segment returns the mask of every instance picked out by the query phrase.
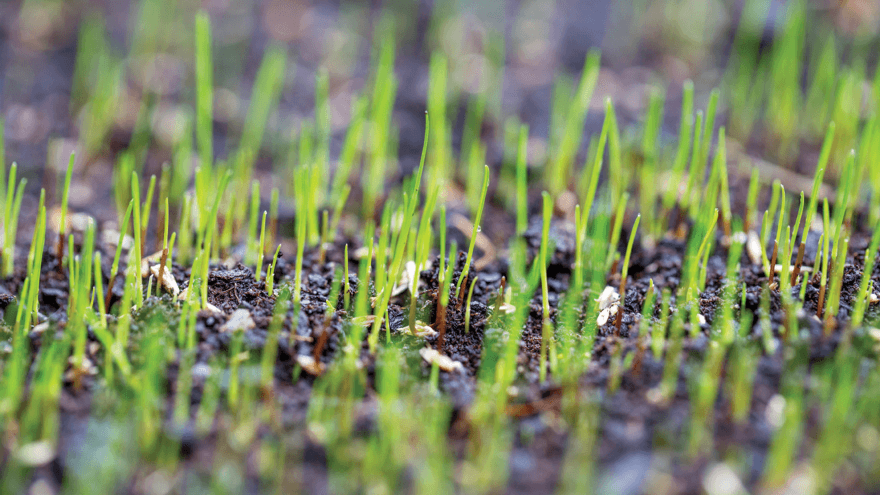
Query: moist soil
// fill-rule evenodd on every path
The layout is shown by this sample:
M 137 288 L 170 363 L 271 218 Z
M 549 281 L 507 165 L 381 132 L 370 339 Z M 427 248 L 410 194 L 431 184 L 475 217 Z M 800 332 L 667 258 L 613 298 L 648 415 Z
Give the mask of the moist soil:
M 598 430 L 598 469 L 600 486 L 623 487 L 623 493 L 638 493 L 642 482 L 656 475 L 659 464 L 683 492 L 700 492 L 701 474 L 711 459 L 687 457 L 675 449 L 687 432 L 691 409 L 688 388 L 709 345 L 708 333 L 729 282 L 723 279 L 727 256 L 719 233 L 719 248 L 709 259 L 707 283 L 698 303 L 707 323 L 694 331 L 687 326 L 682 344 L 683 360 L 670 401 L 651 399 L 663 376 L 663 362 L 656 360 L 651 352 L 639 353 L 638 331 L 644 299 L 651 280 L 658 291 L 679 286 L 685 241 L 670 234 L 645 248 L 638 235 L 631 261 L 619 332 L 611 318 L 595 335 L 589 365 L 578 383 L 580 393 L 597 401 L 602 418 Z M 289 307 L 282 324 L 273 392 L 281 404 L 283 427 L 302 436 L 305 468 L 315 490 L 326 491 L 326 459 L 321 445 L 303 433 L 314 377 L 298 369 L 297 356 L 316 356 L 327 367 L 339 353 L 345 310 L 327 311 L 335 270 L 342 263 L 345 241 L 341 238 L 322 253 L 316 249 L 305 252 L 301 307 Z M 561 387 L 552 379 L 539 383 L 542 302 L 539 289 L 531 300 L 517 359 L 518 376 L 508 412 L 513 423 L 514 441 L 509 459 L 508 493 L 545 493 L 556 488 L 568 439 L 566 429 L 560 427 Z M 451 290 L 443 352 L 463 365 L 459 372 L 439 372 L 440 388 L 454 406 L 449 436 L 450 449 L 463 455 L 462 443 L 468 436 L 467 412 L 473 402 L 481 356 L 498 323 L 493 314 L 502 277 L 508 275 L 504 262 L 496 260 L 481 270 L 472 265 L 469 278 L 478 276 L 473 293 L 469 330 L 465 331 L 465 307 Z M 243 333 L 244 349 L 259 352 L 265 344 L 277 297 L 266 292 L 264 282 L 256 282 L 252 268 L 231 262 L 210 267 L 208 301 L 221 311 L 202 310 L 197 316 L 196 369 L 228 354 L 233 334 L 224 327 L 234 312 L 245 310 L 253 322 Z M 731 398 L 723 386 L 715 405 L 711 431 L 716 452 L 744 452 L 751 460 L 749 477 L 742 481 L 751 488 L 758 482 L 773 430 L 763 413 L 772 397 L 779 393 L 785 357 L 780 350 L 759 356 L 749 418 L 739 423 L 730 416 Z M 37 470 L 36 477 L 61 484 L 65 471 L 65 453 L 83 436 L 97 383 L 88 375 L 79 389 L 68 380 L 61 397 L 61 453 L 51 468 Z M 764 315 L 760 307 L 761 292 L 768 290 L 766 275 L 743 253 L 738 284 L 745 284 L 745 309 L 757 315 L 751 328 L 743 331 L 748 341 L 765 339 L 759 318 L 769 318 L 772 343 L 785 338 L 779 291 L 770 291 L 770 314 Z M 816 277 L 810 277 L 791 289 L 795 296 L 806 282 L 804 315 L 798 315 L 800 331 L 807 340 L 810 369 L 830 360 L 839 342 L 840 329 L 826 334 L 821 323 L 811 316 L 816 310 L 819 289 Z M 66 268 L 59 268 L 53 245 L 45 251 L 40 290 L 41 312 L 54 332 L 63 327 L 68 296 Z M 556 318 L 556 303 L 568 288 L 573 260 L 572 225 L 556 218 L 550 230 L 554 250 L 547 276 L 552 319 Z M 845 270 L 838 327 L 845 326 L 861 275 L 868 233 L 854 234 Z M 438 346 L 437 336 L 415 337 L 408 335 L 410 292 L 393 297 L 389 310 L 392 340 L 408 342 L 412 348 Z M 439 283 L 439 258 L 419 274 L 418 319 L 436 324 Z M 179 431 L 168 427 L 166 434 L 178 437 L 186 464 L 197 470 L 216 448 L 217 435 L 200 438 L 191 430 Z M 156 315 L 167 320 L 168 328 L 176 328 L 179 311 L 170 309 L 170 295 L 149 297 L 135 312 L 135 325 Z M 625 369 L 616 393 L 607 390 L 613 359 L 641 353 L 639 370 Z M 375 426 L 375 405 L 369 391 L 358 409 L 358 428 L 369 433 Z M 19 270 L 0 283 L 4 309 L 23 284 L 24 271 Z M 534 218 L 524 236 L 531 259 L 540 247 L 540 219 Z M 276 286 L 292 277 L 295 258 L 282 252 L 276 274 Z M 86 356 L 96 364 L 103 358 L 95 336 L 90 333 Z M 166 373 L 169 405 L 174 401 L 177 365 L 172 365 Z M 98 245 L 104 258 L 103 281 L 107 285 L 113 246 Z M 191 402 L 196 407 L 201 399 L 204 378 L 195 373 Z M 171 272 L 185 290 L 190 271 L 175 264 Z M 361 351 L 372 389 L 373 365 L 366 344 Z M 360 290 L 375 291 L 350 275 L 352 301 Z M 452 280 L 458 280 L 467 257 L 459 252 Z M 32 331 L 30 342 L 35 352 L 43 343 L 44 334 Z M 807 415 L 807 438 L 819 428 L 813 413 Z M 620 282 L 620 273 L 609 273 L 604 283 L 616 287 Z M 123 291 L 118 280 L 111 299 L 115 305 Z M 659 300 L 650 316 L 654 324 L 660 320 Z M 803 266 L 813 266 L 815 253 L 807 251 Z M 849 480 L 848 490 L 865 491 L 858 481 Z M 421 374 L 427 380 L 431 367 L 422 361 Z M 868 318 L 877 317 L 877 308 L 870 307 Z M 872 277 L 880 286 L 880 269 Z M 387 331 L 383 323 L 380 343 Z M 735 318 L 743 308 L 734 308 Z

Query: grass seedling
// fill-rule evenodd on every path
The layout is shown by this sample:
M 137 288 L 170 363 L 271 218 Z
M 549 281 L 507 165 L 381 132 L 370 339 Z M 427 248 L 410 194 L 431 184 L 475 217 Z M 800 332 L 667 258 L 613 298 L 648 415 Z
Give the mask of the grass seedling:
M 112 293 L 112 290 L 118 275 L 119 263 L 124 243 L 128 228 L 129 221 L 133 212 L 134 200 L 131 200 L 123 217 L 122 224 L 120 229 L 115 252 L 111 267 L 107 292 L 105 298 L 105 305 L 109 310 Z
M 794 269 L 791 276 L 790 286 L 796 285 L 800 274 L 805 253 L 805 241 L 803 238 L 799 245 Z M 804 194 L 802 190 L 800 195 L 799 208 L 795 224 L 791 231 L 790 244 L 792 248 L 795 244 L 803 213 L 804 205 Z
M 370 115 L 371 124 L 369 138 L 371 152 L 367 158 L 367 166 L 360 180 L 364 190 L 363 212 L 366 219 L 373 218 L 377 202 L 381 195 L 386 176 L 386 167 L 390 143 L 389 133 L 392 128 L 391 116 L 398 85 L 394 72 L 395 42 L 392 29 L 382 37 L 372 88 Z M 434 107 L 429 101 L 428 110 L 438 122 L 431 132 L 446 133 L 446 128 L 443 110 L 438 110 L 435 116 Z M 447 166 L 443 160 L 440 166 Z M 431 95 L 435 91 L 432 86 Z
M 74 347 L 73 362 L 75 381 L 75 387 L 79 389 L 83 371 L 84 356 L 87 336 L 87 327 L 85 319 L 86 308 L 91 308 L 89 297 L 91 291 L 92 263 L 94 254 L 95 226 L 94 220 L 90 219 L 84 238 L 79 264 L 79 272 L 76 277 L 77 284 L 75 288 L 75 296 L 71 295 L 71 301 L 76 303 L 68 308 L 68 325 L 74 327 L 69 329 L 73 335 Z
M 656 300 L 656 293 L 653 279 L 649 279 L 649 287 L 646 293 L 639 326 L 637 349 L 637 354 L 633 362 L 633 368 L 634 372 L 639 373 L 641 369 L 641 364 L 644 358 L 644 354 L 647 346 L 647 342 L 650 332 L 651 321 L 653 317 L 655 298 Z
M 746 211 L 743 218 L 744 224 L 743 226 L 744 232 L 750 232 L 754 219 L 753 217 L 754 213 L 758 211 L 757 204 L 757 199 L 759 191 L 759 180 L 760 174 L 757 168 L 753 168 L 750 178 L 747 198 Z
M 344 247 L 344 309 L 349 312 L 350 308 L 350 298 L 351 288 L 350 284 L 349 263 L 348 244 L 346 243 Z
M 418 298 L 419 275 L 423 267 L 428 261 L 428 257 L 432 241 L 433 233 L 431 229 L 431 220 L 434 215 L 434 211 L 439 193 L 439 188 L 434 188 L 429 194 L 416 235 L 416 239 L 414 249 L 414 262 L 415 268 L 412 274 L 412 280 L 409 281 L 410 289 L 410 301 L 409 320 L 410 332 L 415 334 L 416 314 L 416 306 Z
M 827 198 L 823 198 L 823 229 L 822 240 L 820 241 L 822 253 L 821 252 L 822 259 L 820 267 L 821 272 L 820 279 L 820 289 L 817 306 L 816 315 L 821 319 L 824 315 L 824 309 L 829 267 L 829 243 L 830 239 L 829 214 L 829 210 Z
M 573 103 L 569 105 L 565 117 L 565 122 L 558 140 L 551 148 L 555 151 L 549 165 L 546 170 L 548 175 L 546 183 L 551 193 L 555 195 L 563 191 L 568 185 L 572 163 L 580 143 L 584 124 L 592 95 L 598 79 L 600 63 L 600 54 L 595 50 L 587 54 L 580 81 L 573 97 Z
M 202 308 L 208 308 L 208 282 L 210 262 L 212 254 L 212 246 L 216 247 L 214 239 L 217 228 L 217 221 L 220 204 L 232 176 L 232 171 L 228 169 L 221 178 L 210 210 L 205 209 L 200 212 L 200 217 L 204 216 L 204 222 L 198 234 L 198 245 L 200 249 L 197 259 L 191 272 L 190 287 L 194 286 L 196 280 L 199 280 L 200 303 Z M 188 295 L 192 295 L 192 291 L 188 290 Z
M 253 160 L 262 143 L 264 131 L 271 111 L 276 107 L 283 86 L 286 66 L 286 54 L 281 46 L 273 45 L 267 49 L 256 74 L 248 109 L 238 150 L 240 155 L 239 168 L 236 179 L 239 184 L 247 184 L 252 176 Z
M 646 216 L 647 232 L 652 235 L 663 229 L 659 221 L 661 217 L 657 215 L 655 210 L 658 202 L 659 193 L 656 187 L 658 158 L 657 144 L 661 126 L 664 100 L 664 95 L 662 91 L 652 88 L 642 136 L 641 150 L 644 161 L 640 166 L 638 179 L 639 183 L 641 213 Z
M 619 260 L 619 255 L 616 249 L 619 241 L 625 213 L 625 209 L 629 199 L 629 193 L 624 193 L 620 198 L 616 206 L 614 213 L 614 218 L 609 245 L 612 248 L 608 250 L 605 265 L 606 269 L 610 267 L 612 272 L 616 271 L 616 264 Z
M 851 322 L 851 328 L 859 328 L 863 321 L 868 300 L 869 294 L 873 294 L 871 288 L 872 282 L 871 277 L 880 245 L 880 225 L 875 225 L 871 240 L 864 256 L 865 264 L 860 285 L 859 293 L 854 305 Z
M 266 220 L 268 212 L 264 211 L 262 218 L 260 234 L 258 256 L 257 263 L 255 269 L 255 279 L 258 283 L 260 281 L 262 273 L 262 268 L 264 259 L 265 247 L 265 238 Z
M 837 251 L 832 259 L 833 270 L 830 270 L 832 276 L 830 290 L 827 301 L 827 309 L 825 312 L 825 335 L 828 336 L 833 329 L 834 321 L 832 318 L 837 316 L 841 303 L 840 299 L 849 241 L 848 236 L 841 239 L 839 237 L 835 245 L 835 250 Z
M 694 84 L 689 80 L 683 84 L 681 116 L 678 135 L 679 139 L 677 148 L 663 200 L 663 206 L 665 211 L 670 211 L 674 205 L 678 197 L 679 192 L 678 185 L 681 181 L 687 162 L 687 155 L 691 147 L 692 133 L 695 127 L 693 120 L 694 104 Z
M 455 292 L 457 299 L 457 306 L 460 307 L 464 299 L 464 292 L 472 258 L 477 236 L 481 230 L 480 224 L 486 199 L 488 188 L 490 171 L 488 165 L 484 165 L 483 183 L 481 191 L 480 201 L 477 210 L 474 222 L 464 267 L 461 273 L 455 288 Z
M 469 288 L 466 302 L 465 323 L 465 333 L 469 333 L 470 328 L 471 306 L 471 302 L 473 294 L 474 288 L 479 277 L 480 276 L 475 276 L 472 280 Z
M 152 208 L 153 197 L 155 192 L 156 180 L 156 175 L 151 175 L 148 185 L 147 192 L 143 206 L 141 224 L 141 254 L 146 249 L 147 229 L 148 229 Z
M 6 173 L 5 140 L 5 120 L 0 116 L 0 204 L 5 206 L 6 196 L 6 191 L 3 187 L 7 182 Z
M 553 202 L 549 193 L 545 191 L 542 194 L 542 233 L 539 257 L 536 261 L 539 265 L 541 281 L 542 305 L 542 330 L 539 373 L 541 382 L 546 381 L 547 359 L 548 350 L 551 344 L 552 332 L 550 317 L 549 292 L 548 288 L 547 267 L 547 252 L 549 249 L 549 233 L 552 216 L 552 210 Z
M 619 294 L 620 294 L 621 306 L 625 302 L 626 290 L 626 284 L 632 250 L 639 225 L 641 216 L 639 214 L 635 220 L 630 235 L 622 269 Z M 623 307 L 617 312 L 617 316 L 615 322 L 615 333 L 619 336 L 623 312 Z
M 776 235 L 774 239 L 773 249 L 770 262 L 768 277 L 768 285 L 773 291 L 778 286 L 774 284 L 774 279 L 776 268 L 779 247 L 779 243 L 782 238 L 782 231 L 784 218 L 787 216 L 787 211 L 785 207 L 785 191 L 783 186 L 779 183 L 779 189 L 780 203 L 777 221 L 777 228 Z
M 270 296 L 275 294 L 274 293 L 275 270 L 281 247 L 281 245 L 279 244 L 274 254 L 272 262 L 267 271 L 266 279 L 265 284 L 266 291 Z
M 834 122 L 830 122 L 828 126 L 822 146 L 819 159 L 815 173 L 810 196 L 810 201 L 807 210 L 807 214 L 801 238 L 803 243 L 806 241 L 807 235 L 811 227 L 814 214 L 816 213 L 819 199 L 819 189 L 822 184 L 826 168 L 830 158 L 836 127 Z
M 141 271 L 142 249 L 142 222 L 139 180 L 136 172 L 132 172 L 131 177 L 131 182 L 132 200 L 134 207 L 132 214 L 133 218 L 134 244 L 132 250 L 129 254 L 128 270 L 136 274 L 135 281 L 135 302 L 137 306 L 141 306 L 143 301 L 143 292 Z
M 380 302 L 376 306 L 377 312 L 382 308 L 386 308 L 391 296 L 393 285 L 398 280 L 404 264 L 404 252 L 413 216 L 414 217 L 416 208 L 420 200 L 419 194 L 427 149 L 429 121 L 426 113 L 426 131 L 419 167 L 412 184 L 411 192 L 408 197 L 409 201 L 404 203 L 406 209 L 397 242 L 394 248 L 390 273 L 382 289 Z M 379 325 L 381 321 L 381 313 L 377 313 L 371 330 L 370 343 L 371 352 L 375 352 L 378 338 Z
M 4 207 L 4 219 L 2 227 L 2 243 L 0 243 L 0 254 L 2 254 L 1 274 L 4 278 L 11 275 L 14 267 L 15 255 L 15 248 L 17 236 L 17 229 L 22 201 L 27 180 L 23 178 L 15 189 L 15 185 L 17 170 L 17 166 L 14 162 L 9 171 L 7 188 L 5 196 Z
M 727 347 L 718 341 L 712 340 L 709 344 L 708 354 L 699 373 L 694 373 L 695 381 L 692 385 L 691 420 L 688 451 L 691 456 L 696 456 L 699 452 L 708 450 L 712 444 L 710 425 L 714 411 L 714 404 L 720 383 L 720 379 L 725 356 L 727 352 Z
M 322 217 L 321 226 L 322 226 L 319 244 L 319 264 L 324 264 L 326 257 L 326 252 L 331 230 L 330 229 L 329 212 L 326 210 L 322 210 Z
M 446 330 L 447 309 L 449 301 L 449 292 L 458 254 L 457 242 L 453 241 L 450 250 L 448 264 L 442 252 L 441 255 L 440 273 L 442 277 L 439 281 L 439 291 L 438 302 L 435 325 L 438 335 L 436 343 L 437 351 L 442 354 L 444 349 Z
M 25 307 L 24 319 L 17 318 L 14 331 L 24 330 L 29 328 L 38 321 L 38 314 L 39 302 L 38 298 L 41 276 L 40 278 L 45 243 L 47 214 L 45 203 L 45 190 L 41 189 L 36 223 L 27 262 L 29 284 L 28 289 L 28 296 L 26 300 L 22 299 L 20 304 Z
M 64 181 L 62 192 L 61 211 L 59 223 L 57 231 L 58 233 L 58 242 L 56 250 L 56 258 L 59 260 L 58 266 L 62 268 L 63 264 L 60 261 L 62 259 L 64 248 L 64 239 L 66 231 L 66 223 L 67 219 L 69 190 L 72 176 L 73 166 L 75 159 L 75 154 L 71 153 Z
M 213 163 L 213 107 L 214 103 L 213 82 L 213 67 L 211 41 L 211 24 L 207 13 L 201 11 L 196 15 L 195 28 L 195 70 L 196 92 L 196 134 L 201 167 L 209 171 Z
M 293 298 L 294 304 L 298 304 L 301 300 L 302 280 L 302 270 L 306 239 L 306 218 L 303 216 L 298 214 L 296 220 L 296 240 L 297 244 L 296 253 L 296 261 L 294 285 L 294 293 Z

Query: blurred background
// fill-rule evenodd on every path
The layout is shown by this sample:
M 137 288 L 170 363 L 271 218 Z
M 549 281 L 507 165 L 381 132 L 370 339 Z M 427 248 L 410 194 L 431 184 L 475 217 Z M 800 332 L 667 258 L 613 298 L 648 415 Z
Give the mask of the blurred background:
M 326 70 L 332 138 L 331 157 L 338 155 L 358 95 L 368 87 L 380 46 L 393 44 L 397 91 L 392 121 L 399 134 L 397 170 L 408 171 L 416 165 L 423 138 L 432 53 L 443 53 L 448 61 L 446 110 L 453 150 L 463 149 L 461 129 L 473 102 L 479 102 L 487 163 L 494 168 L 504 161 L 505 126 L 512 120 L 530 125 L 530 165 L 539 168 L 547 149 L 554 113 L 571 98 L 589 50 L 601 48 L 602 66 L 586 123 L 587 131 L 601 126 L 604 100 L 612 97 L 622 126 L 642 120 L 652 90 L 665 95 L 661 141 L 677 134 L 683 81 L 694 80 L 698 109 L 703 107 L 712 87 L 747 89 L 737 98 L 722 98 L 719 123 L 730 125 L 729 136 L 773 161 L 798 169 L 799 151 L 770 143 L 759 122 L 762 109 L 772 98 L 773 87 L 747 88 L 757 74 L 735 73 L 743 64 L 772 76 L 772 48 L 795 13 L 800 15 L 804 67 L 794 67 L 794 82 L 772 80 L 770 86 L 793 84 L 805 92 L 800 110 L 811 112 L 808 90 L 821 91 L 809 70 L 831 42 L 843 68 L 852 61 L 853 85 L 869 85 L 876 61 L 880 4 L 874 0 L 831 0 L 806 2 L 690 0 L 530 0 L 436 1 L 178 0 L 102 1 L 88 0 L 26 0 L 0 2 L 0 111 L 5 122 L 6 162 L 17 161 L 33 192 L 40 183 L 50 199 L 71 150 L 78 150 L 71 206 L 105 219 L 116 217 L 112 209 L 99 207 L 109 195 L 113 164 L 121 150 L 134 150 L 146 174 L 157 172 L 191 136 L 194 109 L 194 13 L 204 8 L 213 24 L 214 154 L 219 161 L 232 155 L 248 114 L 255 78 L 266 50 L 277 48 L 286 60 L 282 87 L 268 116 L 256 167 L 265 173 L 280 165 L 300 130 L 314 119 L 316 74 Z M 827 119 L 816 118 L 811 129 L 799 129 L 796 135 L 808 145 L 818 143 Z

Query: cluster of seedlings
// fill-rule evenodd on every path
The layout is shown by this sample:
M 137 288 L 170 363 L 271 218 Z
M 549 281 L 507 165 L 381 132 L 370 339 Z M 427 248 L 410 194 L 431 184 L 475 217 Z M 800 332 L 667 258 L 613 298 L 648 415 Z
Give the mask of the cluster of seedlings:
M 212 26 L 203 12 L 195 20 L 195 112 L 169 162 L 144 182 L 145 145 L 137 133 L 116 162 L 111 185 L 118 220 L 104 223 L 67 209 L 77 160 L 71 155 L 56 209 L 41 190 L 35 211 L 23 218 L 22 201 L 31 191 L 2 155 L 0 305 L 0 491 L 18 492 L 39 483 L 73 493 L 177 491 L 237 493 L 306 490 L 398 492 L 626 491 L 615 476 L 639 479 L 633 491 L 735 493 L 797 487 L 813 492 L 875 490 L 880 482 L 880 331 L 872 326 L 877 318 L 880 236 L 880 74 L 868 79 L 864 58 L 844 66 L 830 37 L 801 90 L 806 7 L 795 2 L 778 39 L 764 54 L 740 33 L 723 87 L 709 93 L 702 111 L 692 82 L 683 84 L 677 139 L 663 135 L 664 93 L 652 92 L 642 126 L 623 127 L 608 99 L 601 131 L 582 144 L 583 130 L 600 72 L 600 55 L 588 54 L 578 83 L 555 87 L 546 164 L 529 164 L 529 127 L 513 119 L 505 123 L 501 166 L 490 168 L 481 135 L 489 89 L 467 105 L 460 154 L 453 153 L 446 54 L 431 55 L 424 141 L 417 169 L 399 180 L 386 180 L 397 163 L 399 138 L 392 116 L 398 85 L 393 31 L 380 38 L 365 92 L 356 99 L 337 159 L 332 159 L 327 73 L 316 75 L 314 120 L 297 129 L 278 164 L 268 195 L 257 166 L 267 124 L 288 74 L 285 51 L 270 48 L 259 67 L 240 142 L 226 160 L 214 160 Z M 74 92 L 85 108 L 84 153 L 93 153 L 107 136 L 118 66 L 77 60 L 77 80 L 93 83 Z M 794 168 L 811 158 L 812 188 L 791 196 L 799 181 L 769 180 L 753 150 L 764 151 Z M 110 58 L 99 24 L 85 24 L 78 57 Z M 494 247 L 482 228 L 512 216 L 508 245 Z M 757 127 L 767 139 L 751 146 Z M 754 164 L 750 174 L 729 164 Z

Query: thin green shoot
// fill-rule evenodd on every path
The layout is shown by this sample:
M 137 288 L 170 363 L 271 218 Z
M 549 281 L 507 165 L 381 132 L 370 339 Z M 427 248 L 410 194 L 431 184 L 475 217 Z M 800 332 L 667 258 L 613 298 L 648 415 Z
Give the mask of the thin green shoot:
M 471 306 L 471 302 L 473 294 L 474 289 L 479 276 L 474 276 L 471 282 L 466 302 L 465 323 L 465 334 L 469 333 L 470 328 Z
M 8 277 L 12 273 L 14 266 L 15 252 L 15 248 L 17 236 L 17 228 L 21 205 L 27 180 L 23 178 L 15 189 L 15 185 L 17 170 L 17 165 L 13 162 L 8 177 L 8 181 L 7 192 L 5 196 L 4 215 L 4 219 L 2 233 L 2 244 L 0 244 L 0 254 L 2 254 L 2 277 Z
M 869 294 L 871 294 L 869 287 L 872 282 L 871 278 L 878 251 L 880 248 L 880 225 L 875 225 L 873 233 L 867 249 L 864 256 L 865 263 L 859 290 L 859 294 L 855 301 L 851 321 L 852 328 L 859 328 L 863 321 Z
M 550 322 L 550 313 L 549 296 L 547 272 L 547 253 L 549 246 L 549 233 L 552 216 L 552 211 L 553 201 L 548 191 L 542 192 L 542 215 L 543 221 L 540 251 L 538 260 L 541 278 L 542 302 L 542 334 L 541 343 L 539 376 L 542 383 L 546 380 L 547 362 L 547 355 L 552 334 L 552 330 Z
M 611 248 L 608 251 L 605 266 L 610 268 L 618 258 L 618 254 L 616 248 L 619 242 L 624 218 L 626 206 L 629 200 L 629 193 L 625 192 L 621 196 L 614 212 L 614 221 L 611 232 L 611 236 L 609 244 Z M 583 215 L 587 215 L 586 210 Z
M 565 123 L 559 140 L 553 144 L 554 155 L 551 162 L 547 168 L 547 184 L 552 194 L 560 194 L 568 185 L 572 163 L 583 135 L 583 128 L 592 95 L 598 79 L 600 64 L 600 55 L 598 51 L 591 51 L 587 55 L 578 87 L 565 117 Z
M 464 284 L 467 279 L 476 242 L 477 237 L 481 229 L 480 223 L 484 209 L 489 182 L 489 175 L 490 173 L 488 165 L 484 165 L 483 183 L 481 191 L 480 201 L 477 209 L 469 244 L 464 267 L 462 271 L 455 287 L 455 291 L 458 301 L 457 305 L 460 307 L 464 298 Z
M 134 244 L 133 249 L 133 253 L 129 254 L 128 270 L 136 274 L 135 281 L 135 304 L 140 307 L 143 302 L 143 284 L 141 275 L 142 251 L 142 221 L 139 180 L 136 172 L 132 171 L 131 176 L 131 182 L 132 200 L 134 204 L 133 215 Z
M 274 295 L 274 283 L 276 266 L 278 258 L 280 253 L 281 246 L 280 243 L 277 247 L 273 257 L 272 263 L 267 270 L 266 280 L 265 283 L 266 291 L 270 296 Z
M 803 191 L 800 194 L 800 198 L 798 211 L 795 223 L 791 231 L 791 236 L 789 242 L 793 250 L 794 247 L 802 218 L 804 207 L 805 197 Z M 805 239 L 802 239 L 799 246 L 794 269 L 791 276 L 790 286 L 796 285 L 800 272 L 805 252 Z
M 802 233 L 801 238 L 805 240 L 812 224 L 813 217 L 816 212 L 819 198 L 819 190 L 822 183 L 827 165 L 829 161 L 836 128 L 835 123 L 831 122 L 828 126 L 820 152 L 820 156 L 816 170 L 810 195 L 810 201 L 807 210 L 807 214 Z
M 280 45 L 273 45 L 266 50 L 255 77 L 250 102 L 238 148 L 240 155 L 239 168 L 236 179 L 242 184 L 249 182 L 252 175 L 253 160 L 262 143 L 263 136 L 268 118 L 272 109 L 276 107 L 283 86 L 286 66 L 286 53 Z
M 824 315 L 824 307 L 828 274 L 830 232 L 829 215 L 829 208 L 827 198 L 823 198 L 823 233 L 820 242 L 822 253 L 822 259 L 820 267 L 821 272 L 820 281 L 820 290 L 818 298 L 817 309 L 816 315 L 821 319 Z
M 757 204 L 757 198 L 759 191 L 759 183 L 760 173 L 757 168 L 753 168 L 750 177 L 746 205 L 746 211 L 743 219 L 744 223 L 744 232 L 750 232 L 752 224 L 754 220 L 753 216 L 756 211 L 758 211 Z
M 105 297 L 105 303 L 108 309 L 110 308 L 110 300 L 112 293 L 112 289 L 115 284 L 116 279 L 118 275 L 119 263 L 125 238 L 128 228 L 128 224 L 133 212 L 134 200 L 130 200 L 129 204 L 123 217 L 122 223 L 117 240 L 115 254 L 111 266 L 107 293 Z
M 641 215 L 638 215 L 635 220 L 631 231 L 622 268 L 619 293 L 621 302 L 625 301 L 627 280 L 631 254 L 641 217 Z M 622 320 L 623 309 L 622 308 L 617 313 L 615 324 L 615 331 L 619 337 L 620 328 Z
M 601 130 L 596 153 L 590 171 L 589 179 L 583 192 L 583 199 L 584 205 L 581 212 L 581 222 L 579 226 L 582 237 L 586 235 L 590 215 L 596 194 L 600 173 L 602 168 L 603 158 L 610 126 L 610 113 L 611 103 L 609 98 L 606 102 L 606 116 Z
M 349 312 L 350 304 L 350 293 L 351 289 L 350 284 L 349 261 L 348 243 L 346 243 L 344 247 L 344 309 Z
M 142 230 L 141 235 L 141 250 L 142 254 L 146 246 L 146 234 L 149 224 L 152 209 L 151 207 L 155 191 L 157 177 L 155 175 L 151 175 L 142 211 L 142 215 L 141 226 Z
M 456 241 L 452 240 L 448 263 L 444 267 L 442 263 L 446 262 L 445 258 L 441 257 L 441 270 L 443 276 L 440 282 L 440 290 L 435 325 L 438 335 L 436 343 L 437 351 L 442 354 L 444 347 L 446 331 L 447 307 L 448 307 L 451 282 L 458 257 L 458 249 Z M 442 271 L 445 267 L 445 273 Z
M 695 127 L 694 118 L 694 86 L 692 81 L 688 80 L 683 83 L 681 117 L 678 134 L 679 139 L 677 148 L 663 200 L 663 206 L 665 211 L 671 210 L 675 203 L 678 195 L 678 185 L 681 181 L 687 164 L 687 156 L 691 146 L 692 135 Z
M 75 153 L 71 153 L 64 181 L 62 192 L 61 211 L 58 229 L 58 242 L 56 252 L 56 256 L 60 261 L 62 258 L 64 248 L 63 244 L 66 231 L 66 224 L 68 208 L 68 202 L 70 186 L 72 175 L 73 167 L 75 160 Z M 63 266 L 63 264 L 59 263 L 59 267 Z
M 294 304 L 298 304 L 301 300 L 302 272 L 303 261 L 306 239 L 306 223 L 305 218 L 298 214 L 296 238 L 297 245 L 296 252 L 296 260 L 293 298 Z
M 256 282 L 260 281 L 262 273 L 262 269 L 264 258 L 265 248 L 266 220 L 268 213 L 267 211 L 264 211 L 262 218 L 260 234 L 258 257 L 257 263 L 255 269 L 255 278 Z
M 381 299 L 376 306 L 377 311 L 387 307 L 391 297 L 393 285 L 398 279 L 404 264 L 404 251 L 411 223 L 420 199 L 419 193 L 421 185 L 427 148 L 429 121 L 426 113 L 426 132 L 419 167 L 413 182 L 411 192 L 409 196 L 409 201 L 404 203 L 406 209 L 404 215 L 399 237 L 393 253 L 392 264 L 390 274 L 381 290 Z M 377 314 L 372 327 L 369 342 L 371 352 L 375 352 L 378 341 L 378 334 L 381 314 Z
M 211 22 L 206 12 L 201 11 L 196 14 L 195 31 L 195 70 L 196 92 L 196 130 L 198 149 L 201 166 L 210 171 L 213 161 L 213 107 L 214 103 L 213 86 L 213 67 L 211 41 Z

